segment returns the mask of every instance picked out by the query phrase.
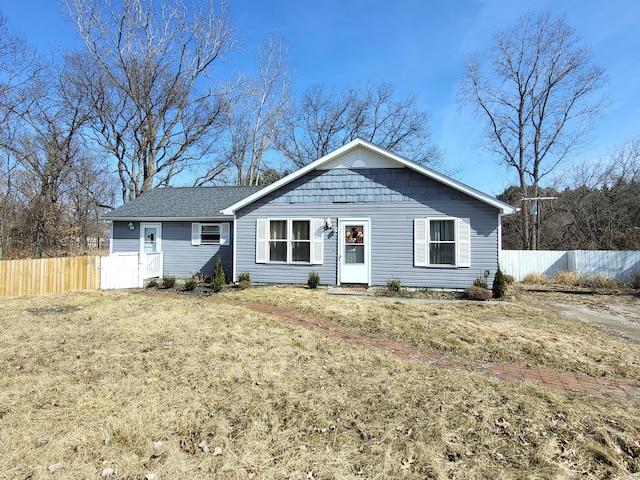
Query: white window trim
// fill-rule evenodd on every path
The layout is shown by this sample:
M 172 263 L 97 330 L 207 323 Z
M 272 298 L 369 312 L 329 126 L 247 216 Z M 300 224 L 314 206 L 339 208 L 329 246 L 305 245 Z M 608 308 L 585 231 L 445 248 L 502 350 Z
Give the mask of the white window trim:
M 295 264 L 308 265 L 312 264 L 313 256 L 313 246 L 314 240 L 313 223 L 313 219 L 309 218 L 292 218 L 294 219 L 288 219 L 287 229 L 288 227 L 287 248 L 287 257 L 290 264 Z M 309 261 L 296 261 L 292 260 L 293 252 L 293 241 L 301 243 L 305 242 L 309 244 Z M 292 238 L 293 230 L 293 221 L 298 222 L 308 222 L 309 226 L 309 240 L 296 240 Z
M 455 268 L 458 264 L 458 227 L 457 219 L 453 217 L 428 217 L 426 224 L 426 258 L 428 267 L 437 268 Z M 430 246 L 433 244 L 454 244 L 454 264 L 434 264 L 430 263 Z M 453 221 L 454 237 L 454 241 L 432 241 L 430 233 L 431 231 L 431 227 L 430 223 L 433 221 Z
M 228 222 L 192 222 L 191 244 L 195 246 L 204 245 L 225 245 L 229 243 L 229 236 L 230 227 Z M 219 226 L 220 238 L 218 242 L 202 242 L 202 226 Z
M 256 220 L 256 263 L 272 264 L 277 265 L 311 265 L 323 263 L 323 230 L 324 220 L 306 217 L 296 218 L 271 217 Z M 308 241 L 310 245 L 310 257 L 309 261 L 292 261 L 292 244 L 294 240 L 292 237 L 293 225 L 293 221 L 305 221 L 309 222 L 309 231 L 310 237 Z M 286 261 L 274 261 L 270 260 L 270 243 L 272 240 L 270 236 L 270 223 L 273 221 L 282 221 L 286 222 L 287 229 L 286 248 L 287 257 Z
M 469 219 L 458 218 L 454 217 L 426 217 L 414 219 L 414 266 L 443 269 L 462 268 L 466 268 L 470 267 L 470 251 L 471 235 Z M 455 264 L 433 264 L 429 262 L 430 258 L 430 245 L 434 243 L 453 243 L 455 246 Z M 454 221 L 454 241 L 435 242 L 430 240 L 430 225 L 431 221 Z

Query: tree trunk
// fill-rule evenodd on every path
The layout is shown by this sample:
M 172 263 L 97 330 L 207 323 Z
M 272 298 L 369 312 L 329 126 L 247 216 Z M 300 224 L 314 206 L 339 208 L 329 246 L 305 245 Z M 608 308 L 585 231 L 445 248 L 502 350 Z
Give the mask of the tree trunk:
M 523 198 L 527 198 L 528 189 L 524 170 L 522 168 L 519 172 L 520 182 L 520 186 L 522 193 L 522 204 L 521 213 L 521 225 L 522 229 L 521 234 L 522 244 L 521 248 L 524 250 L 528 250 L 531 249 L 530 234 L 530 224 L 528 202 Z

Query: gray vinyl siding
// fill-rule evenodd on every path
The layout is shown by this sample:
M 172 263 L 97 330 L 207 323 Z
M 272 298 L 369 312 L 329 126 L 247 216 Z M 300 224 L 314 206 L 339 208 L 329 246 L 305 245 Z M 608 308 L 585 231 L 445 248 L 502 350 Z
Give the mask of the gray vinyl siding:
M 230 238 L 226 245 L 191 245 L 191 222 L 161 222 L 162 226 L 161 241 L 161 249 L 163 253 L 164 268 L 163 275 L 168 276 L 174 276 L 180 278 L 192 277 L 193 273 L 198 271 L 207 276 L 212 276 L 218 256 L 220 256 L 223 268 L 228 279 L 232 279 L 232 261 L 233 227 L 230 227 Z M 113 222 L 113 253 L 126 252 L 139 252 L 139 243 L 140 227 L 139 222 L 135 222 L 135 231 L 128 230 L 128 222 Z
M 236 274 L 247 271 L 251 274 L 252 281 L 262 283 L 306 283 L 309 271 L 318 271 L 322 284 L 332 285 L 338 283 L 337 260 L 338 238 L 337 227 L 339 218 L 371 218 L 371 285 L 386 285 L 389 278 L 398 278 L 404 286 L 460 289 L 471 285 L 476 278 L 489 269 L 491 284 L 498 262 L 498 210 L 484 203 L 411 170 L 404 169 L 338 169 L 312 172 L 238 211 L 236 215 L 236 233 L 238 237 L 236 257 Z M 255 264 L 256 234 L 256 220 L 260 218 L 332 218 L 333 229 L 324 232 L 324 260 L 322 265 Z M 414 267 L 414 218 L 452 217 L 469 219 L 471 230 L 471 268 L 458 268 Z
M 122 222 L 114 221 L 112 225 L 111 251 L 114 253 L 139 252 L 139 237 L 140 233 L 139 228 L 139 222 L 133 222 L 136 228 L 132 231 L 128 229 L 128 222 Z
M 223 269 L 227 278 L 231 281 L 232 275 L 232 260 L 233 230 L 230 226 L 230 238 L 226 245 L 214 245 L 204 244 L 196 246 L 191 245 L 191 222 L 162 222 L 162 250 L 164 254 L 164 266 L 165 274 L 180 277 L 191 277 L 193 273 L 198 271 L 208 276 L 212 276 L 218 256 L 220 256 Z

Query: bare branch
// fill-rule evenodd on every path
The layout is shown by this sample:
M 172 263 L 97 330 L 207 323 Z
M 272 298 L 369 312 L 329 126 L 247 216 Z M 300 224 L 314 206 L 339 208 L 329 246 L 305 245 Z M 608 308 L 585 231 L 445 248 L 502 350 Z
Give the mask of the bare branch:
M 600 115 L 604 106 L 604 99 L 596 95 L 607 81 L 603 70 L 591 64 L 593 57 L 591 50 L 582 46 L 574 30 L 566 24 L 564 18 L 530 12 L 521 18 L 519 24 L 514 28 L 496 33 L 492 47 L 486 52 L 483 63 L 473 56 L 467 62 L 459 97 L 461 104 L 473 106 L 478 117 L 485 122 L 484 148 L 494 153 L 517 173 L 520 189 L 526 197 L 531 190 L 535 196 L 540 188 L 540 181 L 556 169 L 569 155 L 585 145 L 594 120 Z M 522 248 L 537 247 L 530 241 L 538 236 L 531 235 L 527 209 L 522 208 Z
M 120 177 L 123 201 L 128 201 L 158 185 L 168 185 L 174 176 L 209 154 L 213 144 L 220 135 L 229 106 L 228 92 L 220 85 L 213 82 L 215 64 L 237 45 L 228 22 L 226 7 L 215 8 L 212 0 L 203 2 L 202 10 L 194 10 L 179 1 L 126 0 L 119 2 L 112 0 L 65 0 L 67 12 L 85 43 L 86 51 L 69 62 L 74 68 L 70 80 L 86 100 L 84 106 L 91 116 L 94 140 L 116 161 Z
M 292 79 L 291 70 L 286 63 L 287 47 L 282 39 L 272 35 L 267 44 L 259 43 L 256 56 L 257 72 L 256 76 L 243 76 L 242 88 L 233 108 L 226 117 L 226 127 L 225 132 L 226 146 L 207 174 L 197 180 L 199 184 L 212 181 L 222 173 L 221 166 L 232 165 L 236 174 L 235 182 L 239 185 L 257 185 L 263 183 L 263 173 L 269 168 L 265 163 L 265 157 L 269 151 L 273 149 L 275 141 L 282 129 L 283 122 L 290 109 L 290 86 Z
M 339 93 L 320 84 L 315 85 L 305 92 L 298 104 L 295 115 L 288 118 L 286 128 L 278 142 L 278 148 L 295 166 L 303 166 L 356 138 L 360 138 L 370 141 L 420 163 L 437 164 L 440 159 L 440 154 L 437 148 L 430 144 L 429 114 L 416 108 L 417 98 L 413 95 L 396 100 L 393 85 L 384 82 L 376 84 L 369 84 L 365 87 L 352 86 Z

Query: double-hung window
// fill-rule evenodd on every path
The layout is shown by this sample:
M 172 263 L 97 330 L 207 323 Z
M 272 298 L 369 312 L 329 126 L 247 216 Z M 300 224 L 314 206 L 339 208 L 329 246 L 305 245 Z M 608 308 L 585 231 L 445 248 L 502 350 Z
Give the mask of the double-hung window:
M 470 226 L 468 220 L 460 218 L 416 218 L 414 222 L 414 265 L 430 267 L 470 267 Z
M 456 249 L 455 220 L 451 219 L 449 220 L 429 220 L 428 231 L 429 231 L 428 246 L 428 256 L 430 265 L 456 266 Z
M 220 244 L 220 224 L 200 224 L 201 231 L 200 236 L 201 240 L 201 244 Z
M 258 219 L 256 227 L 256 263 L 318 264 L 322 263 L 323 246 L 322 227 L 324 223 L 323 219 Z
M 191 241 L 192 245 L 224 245 L 228 243 L 229 239 L 229 234 L 230 228 L 229 223 L 192 223 Z

